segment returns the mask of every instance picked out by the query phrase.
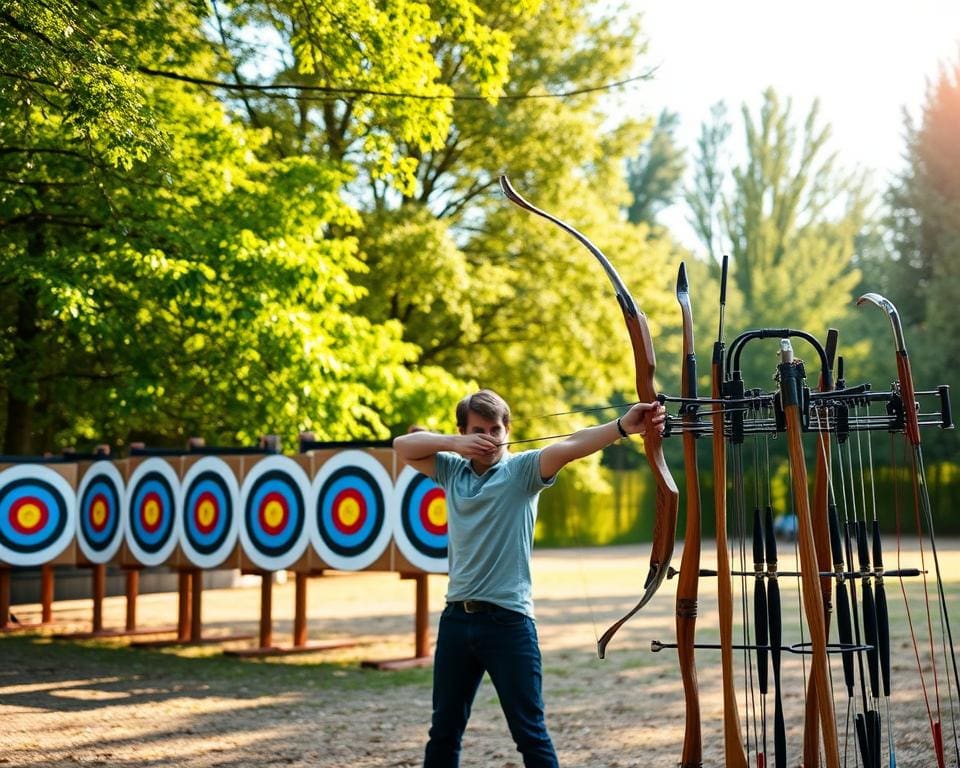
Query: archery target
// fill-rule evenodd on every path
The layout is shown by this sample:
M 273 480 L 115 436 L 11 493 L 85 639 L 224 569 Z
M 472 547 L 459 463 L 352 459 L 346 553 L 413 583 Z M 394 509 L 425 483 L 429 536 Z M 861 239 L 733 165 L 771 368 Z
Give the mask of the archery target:
M 41 465 L 17 465 L 0 472 L 0 562 L 16 566 L 38 566 L 48 563 L 63 552 L 76 532 L 76 494 L 72 484 L 54 470 Z
M 177 508 L 177 537 L 186 556 L 192 564 L 200 568 L 214 568 L 222 564 L 235 547 L 238 535 L 239 485 L 231 468 L 220 458 L 209 456 L 200 459 L 190 467 L 181 480 Z
M 77 529 L 79 546 L 82 553 L 91 563 L 104 564 L 110 561 L 116 554 L 123 538 L 123 510 L 124 484 L 121 473 L 113 463 L 106 461 L 99 461 L 92 464 L 83 476 L 76 494 L 78 520 Z
M 168 462 L 160 458 L 148 458 L 136 467 L 128 480 L 125 498 L 125 540 L 136 560 L 146 566 L 154 566 L 162 564 L 171 556 L 177 544 L 176 527 L 176 507 L 179 484 L 177 474 Z
M 310 536 L 313 546 L 325 563 L 338 570 L 361 570 L 373 564 L 385 550 L 391 537 L 391 521 L 387 514 L 386 504 L 392 499 L 393 484 L 389 474 L 380 462 L 368 453 L 357 450 L 347 450 L 337 454 L 323 465 L 313 481 Z
M 241 491 L 242 520 L 240 526 L 240 538 L 244 553 L 257 567 L 267 571 L 277 571 L 289 568 L 301 557 L 308 543 L 305 526 L 306 516 L 306 501 L 309 496 L 310 482 L 303 468 L 290 458 L 283 456 L 269 456 L 256 463 L 245 478 Z
M 447 511 L 444 491 L 430 478 L 407 465 L 401 472 L 394 489 L 394 500 L 391 506 L 393 535 L 398 548 L 405 558 L 414 566 L 426 572 L 443 573 L 448 571 L 447 532 Z

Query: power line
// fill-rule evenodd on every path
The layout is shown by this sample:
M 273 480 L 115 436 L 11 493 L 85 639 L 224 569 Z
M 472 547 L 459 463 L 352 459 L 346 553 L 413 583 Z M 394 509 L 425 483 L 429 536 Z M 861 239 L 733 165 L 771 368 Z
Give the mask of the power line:
M 491 98 L 514 101 L 536 99 L 560 99 L 589 93 L 609 90 L 652 78 L 652 71 L 616 82 L 555 93 L 531 94 L 505 94 L 489 98 L 478 94 L 454 94 L 448 95 L 382 90 L 367 88 L 300 84 L 288 83 L 266 84 L 234 83 L 196 77 L 173 71 L 159 70 L 141 66 L 137 68 L 140 73 L 153 77 L 159 77 L 201 86 L 241 92 L 252 91 L 279 98 L 298 98 L 305 93 L 320 93 L 333 97 L 370 96 L 389 98 L 427 100 L 487 101 Z M 297 91 L 296 95 L 288 94 L 283 91 Z

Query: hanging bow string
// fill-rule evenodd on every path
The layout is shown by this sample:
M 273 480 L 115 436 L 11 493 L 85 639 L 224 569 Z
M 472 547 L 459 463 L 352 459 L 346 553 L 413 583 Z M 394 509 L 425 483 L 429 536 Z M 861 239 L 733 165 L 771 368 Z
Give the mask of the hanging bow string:
M 662 439 L 656 428 L 649 428 L 643 438 L 644 450 L 656 483 L 656 504 L 652 548 L 648 572 L 641 597 L 633 609 L 611 626 L 598 641 L 598 656 L 603 659 L 607 645 L 622 625 L 646 605 L 653 596 L 666 576 L 673 552 L 679 502 L 679 492 L 663 456 Z M 591 241 L 567 223 L 529 203 L 513 188 L 505 175 L 499 179 L 502 190 L 510 202 L 553 223 L 571 235 L 587 248 L 602 266 L 612 284 L 625 321 L 633 352 L 637 395 L 641 402 L 653 402 L 657 396 L 654 380 L 656 363 L 652 337 L 645 316 L 638 308 L 633 298 L 610 261 Z
M 717 586 L 723 701 L 723 718 L 725 765 L 731 768 L 746 768 L 747 761 L 740 724 L 736 695 L 736 683 L 733 662 L 733 589 L 727 537 L 727 513 L 726 494 L 727 490 L 726 439 L 724 433 L 725 413 L 721 401 L 724 378 L 724 357 L 725 345 L 723 339 L 725 303 L 728 269 L 728 255 L 722 257 L 718 337 L 714 345 L 711 372 L 712 385 L 711 398 L 719 403 L 714 407 L 712 417 L 712 452 L 717 559 Z

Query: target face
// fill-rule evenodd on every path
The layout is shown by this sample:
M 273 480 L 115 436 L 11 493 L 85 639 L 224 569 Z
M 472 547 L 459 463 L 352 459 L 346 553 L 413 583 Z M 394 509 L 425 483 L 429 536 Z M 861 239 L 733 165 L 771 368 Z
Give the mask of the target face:
M 426 572 L 445 573 L 448 569 L 447 546 L 447 511 L 444 491 L 429 477 L 408 466 L 400 472 L 394 491 L 394 501 L 390 508 L 393 515 L 393 534 L 399 550 L 410 563 Z
M 220 458 L 209 456 L 201 459 L 191 466 L 181 480 L 177 508 L 177 537 L 186 556 L 192 564 L 200 568 L 214 568 L 222 564 L 235 548 L 239 531 L 238 516 L 240 492 L 239 485 L 231 468 Z
M 72 484 L 58 473 L 47 467 L 35 464 L 14 466 L 0 472 L 0 562 L 16 566 L 39 566 L 51 561 L 63 552 L 75 534 L 76 526 L 76 495 Z
M 176 528 L 176 510 L 177 496 L 180 484 L 176 472 L 165 460 L 153 457 L 138 465 L 128 480 L 124 507 L 125 539 L 134 557 L 145 566 L 162 565 L 172 554 L 177 543 Z
M 392 529 L 385 504 L 392 499 L 393 485 L 390 476 L 381 463 L 368 453 L 356 450 L 348 450 L 337 454 L 324 464 L 313 481 L 310 538 L 315 549 L 325 563 L 338 570 L 360 570 L 369 566 L 379 558 L 389 543 Z
M 267 571 L 283 570 L 292 566 L 302 555 L 308 543 L 306 532 L 306 500 L 309 496 L 310 483 L 302 467 L 290 458 L 282 456 L 268 456 L 257 463 L 246 476 L 240 493 L 242 513 L 240 537 L 244 553 L 258 567 Z
M 89 561 L 96 564 L 106 564 L 116 555 L 123 537 L 123 511 L 124 485 L 121 474 L 113 463 L 106 461 L 99 461 L 92 464 L 83 476 L 76 494 L 78 520 L 77 531 L 80 550 Z

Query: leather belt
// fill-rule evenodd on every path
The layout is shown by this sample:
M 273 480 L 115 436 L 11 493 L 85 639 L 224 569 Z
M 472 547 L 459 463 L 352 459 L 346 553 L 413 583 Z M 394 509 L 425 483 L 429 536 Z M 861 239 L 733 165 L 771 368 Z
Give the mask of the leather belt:
M 466 600 L 464 601 L 452 601 L 450 605 L 461 608 L 465 613 L 469 614 L 482 613 L 497 610 L 498 606 L 489 602 L 477 600 Z

